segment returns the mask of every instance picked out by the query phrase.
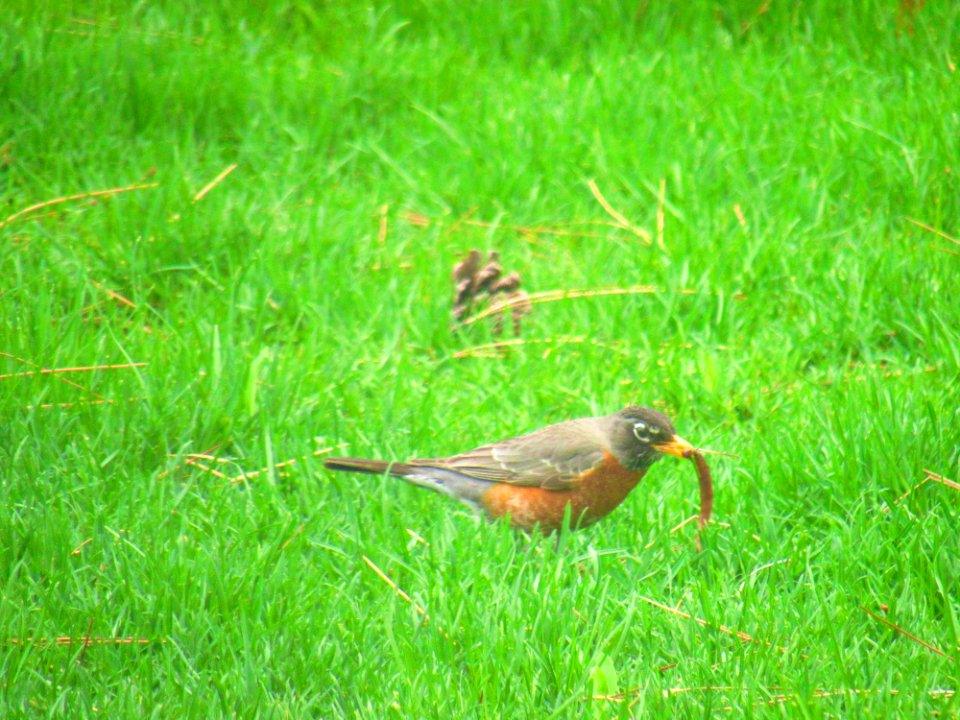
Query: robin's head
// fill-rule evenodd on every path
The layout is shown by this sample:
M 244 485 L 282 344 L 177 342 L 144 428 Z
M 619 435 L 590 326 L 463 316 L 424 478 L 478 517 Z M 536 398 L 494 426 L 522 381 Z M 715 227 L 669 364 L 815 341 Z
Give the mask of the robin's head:
M 694 450 L 692 445 L 678 436 L 669 418 L 661 412 L 649 408 L 630 406 L 612 416 L 611 441 L 611 449 L 623 464 L 633 469 L 643 469 L 660 459 L 665 454 L 681 457 L 686 453 Z

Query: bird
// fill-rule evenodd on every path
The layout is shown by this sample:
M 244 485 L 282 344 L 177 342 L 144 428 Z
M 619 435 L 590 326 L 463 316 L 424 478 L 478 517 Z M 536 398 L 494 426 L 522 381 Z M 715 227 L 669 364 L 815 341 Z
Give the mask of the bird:
M 328 457 L 323 463 L 328 470 L 389 475 L 460 501 L 493 521 L 506 517 L 515 529 L 551 534 L 562 529 L 569 513 L 569 528 L 578 529 L 597 523 L 621 504 L 653 464 L 666 455 L 689 458 L 697 451 L 690 443 L 678 436 L 668 416 L 648 407 L 630 406 L 610 415 L 570 420 L 444 458 L 421 458 L 398 462 L 347 457 Z

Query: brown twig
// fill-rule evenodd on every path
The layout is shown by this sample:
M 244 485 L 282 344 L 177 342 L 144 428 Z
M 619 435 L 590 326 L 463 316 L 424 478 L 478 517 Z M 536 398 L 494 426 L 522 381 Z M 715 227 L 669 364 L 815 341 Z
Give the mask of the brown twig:
M 895 697 L 909 694 L 896 689 L 881 690 L 855 689 L 815 690 L 809 696 L 818 699 L 847 695 L 867 695 L 888 694 Z M 750 692 L 752 688 L 728 686 L 702 686 L 700 687 L 682 687 L 668 688 L 661 691 L 664 698 L 696 692 Z M 598 695 L 581 698 L 582 701 L 598 701 L 621 702 L 644 691 L 645 687 L 638 687 L 608 695 Z M 781 691 L 773 699 L 763 701 L 763 704 L 776 704 L 799 698 L 800 694 L 786 688 L 776 687 L 770 687 L 769 690 Z M 956 691 L 952 689 L 936 689 L 927 691 L 926 695 L 932 699 L 948 699 L 956 696 Z M 731 711 L 733 707 L 728 707 L 724 710 Z
M 304 529 L 305 525 L 304 524 L 300 524 L 289 538 L 282 543 L 281 547 L 281 551 L 286 549 Z
M 219 184 L 238 167 L 238 164 L 232 164 L 219 173 L 216 177 L 201 189 L 195 196 L 192 202 L 196 203 L 199 201 Z
M 304 455 L 288 460 L 277 463 L 271 466 L 265 467 L 255 471 L 249 472 L 244 472 L 230 479 L 232 483 L 237 483 L 244 482 L 266 472 L 291 466 L 299 461 L 312 457 L 316 457 L 330 452 L 335 448 L 329 447 L 317 450 L 310 454 Z
M 25 208 L 17 212 L 0 222 L 0 229 L 21 217 L 30 213 L 47 207 L 72 201 L 94 197 L 109 196 L 127 192 L 154 188 L 159 186 L 159 183 L 149 183 L 104 190 L 94 191 L 61 197 L 41 202 Z
M 105 292 L 113 299 L 134 309 L 138 306 L 128 299 L 112 290 L 107 288 L 97 281 L 92 281 L 93 285 L 99 289 Z
M 71 551 L 70 555 L 75 556 L 80 555 L 84 547 L 88 546 L 92 542 L 92 538 L 88 538 L 82 542 L 75 548 Z
M 217 477 L 234 484 L 240 483 L 254 478 L 266 472 L 292 466 L 299 461 L 318 456 L 331 452 L 334 448 L 328 447 L 291 459 L 279 462 L 269 466 L 250 472 L 244 471 L 237 475 L 233 476 L 228 475 L 200 461 L 204 461 L 221 464 L 237 464 L 236 460 L 214 456 L 206 453 L 188 453 L 181 455 L 167 455 L 171 458 L 183 457 L 185 465 L 196 467 Z M 169 475 L 171 471 L 161 472 L 157 479 L 161 479 Z
M 932 481 L 937 482 L 953 489 L 960 490 L 960 483 L 955 482 L 929 470 L 924 469 L 925 476 L 922 480 L 893 501 L 892 505 L 885 506 L 882 510 L 883 513 L 889 513 L 893 506 L 897 506 L 905 499 L 919 488 Z
M 93 616 L 89 620 L 87 632 L 83 639 L 83 645 L 77 659 L 78 664 L 82 664 L 86 652 L 91 643 L 90 642 L 94 620 Z
M 923 471 L 926 475 L 928 479 L 942 484 L 956 490 L 960 490 L 960 484 L 952 480 L 946 478 L 929 470 L 925 469 Z
M 233 482 L 233 478 L 225 474 L 191 458 L 184 459 L 184 464 L 199 468 L 214 476 L 227 481 Z
M 104 400 L 103 396 L 93 391 L 88 390 L 81 385 L 67 378 L 57 377 L 58 380 L 84 392 L 92 395 L 100 400 Z M 21 357 L 0 351 L 0 357 L 6 357 L 35 368 L 37 368 L 42 371 L 45 370 L 41 365 Z M 42 405 L 39 407 L 48 407 L 51 405 Z
M 675 609 L 643 596 L 638 596 L 639 599 L 662 610 L 682 618 L 693 621 L 705 627 L 717 629 L 719 631 L 737 638 L 743 642 L 763 644 L 784 653 L 788 652 L 786 648 L 774 644 L 768 641 L 756 639 L 749 635 L 743 632 L 731 629 L 723 625 L 714 625 L 705 620 Z
M 952 662 L 957 662 L 954 658 L 936 647 L 890 621 L 877 614 L 865 607 L 861 606 L 862 610 L 875 619 L 926 648 Z
M 70 402 L 52 403 L 46 403 L 38 405 L 29 405 L 25 406 L 27 410 L 44 409 L 66 409 L 79 407 L 96 406 L 105 406 L 118 404 L 119 400 L 101 398 L 96 400 Z M 123 400 L 127 402 L 139 402 L 145 399 L 142 397 L 130 397 Z
M 688 517 L 669 531 L 669 534 L 672 534 L 678 531 L 687 525 L 691 522 L 698 519 L 698 515 L 693 515 Z
M 10 638 L 5 643 L 17 647 L 30 647 L 43 648 L 51 646 L 68 646 L 80 644 L 88 645 L 147 645 L 154 642 L 146 638 L 124 637 L 115 638 L 99 637 L 93 637 L 87 636 L 76 638 L 68 636 L 59 636 L 51 640 L 47 639 L 23 638 Z M 163 639 L 159 641 L 165 644 L 167 640 Z
M 908 217 L 904 218 L 909 222 L 955 244 L 960 245 L 960 240 L 957 239 L 943 232 L 913 218 Z
M 0 375 L 0 380 L 41 375 L 48 375 L 105 370 L 129 369 L 148 366 L 148 362 L 139 362 L 137 363 L 129 363 L 106 365 L 84 366 L 60 368 L 43 368 L 39 370 Z

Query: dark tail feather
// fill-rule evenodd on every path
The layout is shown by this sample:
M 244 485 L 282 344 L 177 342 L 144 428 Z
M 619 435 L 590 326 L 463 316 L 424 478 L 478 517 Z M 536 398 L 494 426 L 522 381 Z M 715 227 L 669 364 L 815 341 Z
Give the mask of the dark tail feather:
M 385 473 L 401 477 L 411 472 L 411 467 L 403 463 L 366 459 L 342 457 L 329 457 L 324 460 L 324 467 L 330 470 L 354 472 L 381 475 Z

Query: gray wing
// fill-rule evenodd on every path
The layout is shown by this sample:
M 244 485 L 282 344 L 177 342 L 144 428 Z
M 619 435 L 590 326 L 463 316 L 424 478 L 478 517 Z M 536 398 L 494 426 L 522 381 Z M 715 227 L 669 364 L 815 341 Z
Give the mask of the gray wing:
M 556 490 L 571 489 L 583 474 L 598 466 L 604 460 L 604 453 L 609 451 L 603 424 L 606 418 L 586 418 L 554 425 L 532 433 L 491 444 L 445 459 L 421 459 L 409 461 L 410 465 L 448 469 L 476 479 Z

